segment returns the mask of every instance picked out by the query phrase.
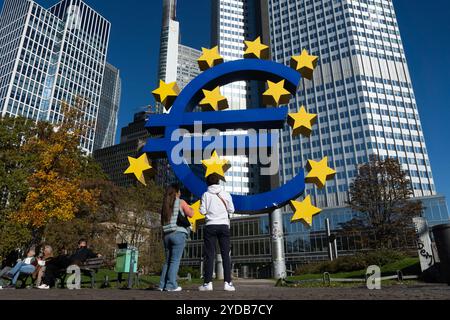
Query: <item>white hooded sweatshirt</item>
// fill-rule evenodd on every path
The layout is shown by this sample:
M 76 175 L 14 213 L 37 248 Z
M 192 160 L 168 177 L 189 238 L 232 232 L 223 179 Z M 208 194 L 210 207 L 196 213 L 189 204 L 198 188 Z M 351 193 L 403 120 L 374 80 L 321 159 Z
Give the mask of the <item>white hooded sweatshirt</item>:
M 229 214 L 234 214 L 235 210 L 231 195 L 227 192 L 219 185 L 214 185 L 209 187 L 207 192 L 203 195 L 200 210 L 201 214 L 206 215 L 206 225 L 226 225 L 230 226 Z M 224 200 L 225 205 L 219 197 L 219 196 Z

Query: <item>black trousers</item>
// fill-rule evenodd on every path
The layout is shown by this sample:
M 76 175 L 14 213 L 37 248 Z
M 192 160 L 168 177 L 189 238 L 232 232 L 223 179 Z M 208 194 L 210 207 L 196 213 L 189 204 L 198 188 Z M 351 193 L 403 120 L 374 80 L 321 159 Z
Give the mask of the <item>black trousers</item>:
M 205 266 L 204 282 L 207 283 L 213 282 L 212 281 L 214 269 L 214 265 L 216 248 L 217 239 L 218 240 L 221 254 L 223 262 L 224 274 L 224 280 L 227 282 L 231 282 L 231 270 L 230 247 L 230 230 L 229 226 L 225 225 L 212 225 L 210 226 L 206 226 L 204 230 L 204 246 Z
M 63 272 L 71 265 L 71 261 L 69 257 L 65 256 L 58 256 L 51 260 L 46 263 L 46 268 L 43 279 L 43 283 L 51 287 L 55 287 L 56 278 Z

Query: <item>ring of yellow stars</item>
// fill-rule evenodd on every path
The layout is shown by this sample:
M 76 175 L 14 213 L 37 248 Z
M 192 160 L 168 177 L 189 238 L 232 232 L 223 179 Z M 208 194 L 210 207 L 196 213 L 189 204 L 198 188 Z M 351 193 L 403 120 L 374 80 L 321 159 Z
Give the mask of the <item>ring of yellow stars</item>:
M 134 174 L 141 184 L 146 185 L 146 182 L 144 176 L 144 172 L 148 170 L 152 169 L 152 167 L 150 163 L 146 154 L 143 154 L 142 156 L 137 159 L 136 158 L 128 157 L 128 158 L 130 165 L 128 169 L 126 170 L 124 174 Z
M 201 71 L 205 71 L 215 66 L 223 63 L 224 61 L 223 57 L 220 55 L 219 51 L 218 46 L 216 46 L 211 49 L 203 48 L 202 49 L 203 54 L 202 55 L 198 60 L 198 64 Z
M 205 177 L 207 177 L 212 174 L 216 174 L 219 175 L 225 182 L 225 174 L 231 167 L 230 163 L 228 160 L 220 158 L 216 150 L 214 150 L 214 151 L 211 158 L 207 160 L 203 160 L 202 163 L 205 168 L 206 168 L 206 172 Z
M 269 59 L 270 55 L 270 50 L 269 46 L 266 45 L 261 42 L 261 37 L 258 37 L 256 40 L 252 41 L 244 41 L 245 43 L 245 47 L 244 58 L 251 59 Z
M 307 196 L 303 202 L 293 201 L 290 202 L 293 212 L 294 210 L 294 215 L 291 221 L 294 222 L 300 221 L 307 227 L 311 227 L 313 222 L 313 217 L 323 211 L 322 210 L 312 205 L 311 198 L 310 196 Z
M 201 201 L 198 201 L 192 205 L 191 206 L 191 207 L 194 211 L 194 216 L 190 218 L 189 216 L 188 219 L 191 224 L 193 233 L 196 233 L 198 229 L 198 222 L 205 220 L 205 216 L 200 213 L 200 211 Z
M 298 113 L 293 113 L 289 114 L 288 120 L 288 124 L 293 128 L 293 136 L 303 135 L 309 137 L 312 132 L 312 126 L 316 123 L 318 115 L 314 114 L 311 114 L 307 112 L 305 107 L 303 105 Z
M 302 55 L 297 56 L 293 56 L 290 63 L 291 67 L 292 68 L 299 72 L 305 78 L 309 80 L 313 80 L 313 74 L 314 70 L 317 66 L 318 61 L 319 57 L 311 55 L 310 55 L 306 49 L 304 49 L 301 54 Z
M 163 82 L 165 81 L 160 80 L 160 84 L 158 89 L 154 90 L 152 93 L 156 101 L 160 103 L 168 110 L 170 109 L 178 96 L 180 92 L 180 90 L 176 82 L 168 83 Z
M 229 108 L 229 105 L 227 100 L 226 97 L 222 96 L 221 92 L 220 91 L 220 87 L 218 87 L 211 91 L 205 90 L 203 90 L 204 98 L 199 104 L 202 107 L 203 111 L 219 111 L 224 110 Z
M 307 166 L 309 173 L 306 178 L 306 182 L 309 183 L 315 184 L 319 189 L 323 189 L 325 186 L 327 181 L 334 179 L 337 172 L 328 166 L 328 157 L 326 157 L 319 162 L 309 160 Z
M 284 88 L 285 80 L 283 80 L 277 83 L 268 81 L 268 89 L 263 94 L 263 101 L 264 105 L 269 106 L 278 106 L 290 103 L 291 97 L 291 93 Z

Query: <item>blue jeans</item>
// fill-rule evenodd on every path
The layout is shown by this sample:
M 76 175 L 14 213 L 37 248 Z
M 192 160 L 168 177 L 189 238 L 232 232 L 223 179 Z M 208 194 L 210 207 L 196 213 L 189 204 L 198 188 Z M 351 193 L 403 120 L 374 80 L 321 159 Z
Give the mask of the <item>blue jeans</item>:
M 184 250 L 186 243 L 187 237 L 187 233 L 178 232 L 174 232 L 165 236 L 164 240 L 165 254 L 165 264 L 164 264 L 160 280 L 160 284 L 159 288 L 165 290 L 173 290 L 178 288 L 177 277 L 181 260 Z
M 19 277 L 21 274 L 25 274 L 29 275 L 33 273 L 35 271 L 35 267 L 32 265 L 28 265 L 22 262 L 18 262 L 13 269 L 9 271 L 9 273 L 13 278 L 11 282 L 12 285 L 16 285 L 17 282 Z

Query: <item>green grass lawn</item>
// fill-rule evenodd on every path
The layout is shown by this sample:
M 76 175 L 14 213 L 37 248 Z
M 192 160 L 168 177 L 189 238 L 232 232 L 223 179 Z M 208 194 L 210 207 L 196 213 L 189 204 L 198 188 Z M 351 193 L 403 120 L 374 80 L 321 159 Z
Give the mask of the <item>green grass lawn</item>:
M 118 275 L 114 270 L 101 269 L 96 275 L 96 284 L 97 288 L 101 288 L 105 280 L 106 275 L 109 281 L 110 288 L 120 288 L 128 286 L 128 275 L 126 274 L 123 275 L 123 279 L 121 284 L 118 283 Z M 149 275 L 139 276 L 139 286 L 135 285 L 134 288 L 145 289 L 151 287 L 156 287 L 159 285 L 160 277 L 157 275 L 151 276 Z M 193 279 L 189 283 L 187 280 L 181 279 L 179 282 L 180 285 L 191 284 L 201 284 L 203 280 L 199 279 Z M 90 286 L 90 279 L 84 275 L 82 278 L 82 286 L 89 288 Z
M 387 276 L 396 275 L 398 271 L 402 271 L 403 275 L 416 275 L 420 274 L 419 258 L 406 258 L 386 265 L 381 268 L 382 276 Z M 118 275 L 114 270 L 102 269 L 96 275 L 96 287 L 101 289 L 107 275 L 109 283 L 109 288 L 115 289 L 118 288 L 126 288 L 128 284 L 128 278 L 127 274 L 123 274 L 123 280 L 121 284 L 118 283 Z M 294 281 L 307 281 L 302 283 L 301 286 L 310 287 L 319 287 L 325 285 L 321 282 L 306 282 L 309 280 L 323 280 L 323 274 L 303 274 L 303 275 L 288 277 L 287 280 Z M 159 276 L 152 276 L 147 275 L 139 277 L 139 286 L 135 285 L 135 288 L 144 289 L 152 287 L 157 287 L 159 283 Z M 341 278 L 345 279 L 350 278 L 364 278 L 367 270 L 358 270 L 358 271 L 330 274 L 331 278 Z M 199 285 L 202 283 L 201 279 L 192 279 L 192 281 L 180 280 L 179 282 L 181 286 L 190 284 Z M 82 288 L 90 288 L 90 280 L 87 276 L 82 276 Z M 350 286 L 361 285 L 357 283 L 337 283 L 333 282 L 330 286 Z M 397 284 L 397 281 L 385 281 L 383 285 Z M 404 284 L 414 283 L 417 281 L 405 281 Z M 29 279 L 26 284 L 31 286 L 31 280 Z
M 381 266 L 382 276 L 387 276 L 396 275 L 398 271 L 402 271 L 403 275 L 417 275 L 420 273 L 419 258 L 406 258 L 382 267 Z M 352 278 L 364 278 L 367 270 L 358 270 L 360 271 L 345 272 L 330 274 L 331 278 L 347 279 Z M 305 274 L 303 275 L 288 277 L 288 280 L 295 281 L 301 281 L 317 279 L 323 279 L 323 274 Z

